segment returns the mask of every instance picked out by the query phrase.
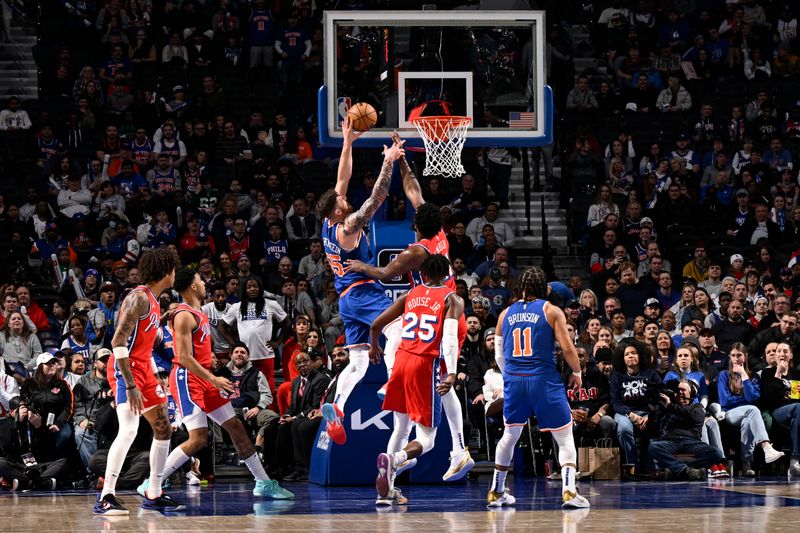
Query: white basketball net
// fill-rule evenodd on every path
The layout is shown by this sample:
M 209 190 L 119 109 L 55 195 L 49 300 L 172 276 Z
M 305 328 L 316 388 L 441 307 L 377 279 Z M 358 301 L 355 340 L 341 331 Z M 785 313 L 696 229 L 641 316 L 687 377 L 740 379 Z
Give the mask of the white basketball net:
M 472 121 L 470 117 L 458 116 L 433 116 L 431 117 L 418 117 L 411 121 L 417 129 L 424 142 L 426 153 L 426 166 L 423 172 L 423 176 L 440 175 L 446 178 L 460 178 L 465 172 L 461 159 L 461 155 L 466 136 L 466 132 Z

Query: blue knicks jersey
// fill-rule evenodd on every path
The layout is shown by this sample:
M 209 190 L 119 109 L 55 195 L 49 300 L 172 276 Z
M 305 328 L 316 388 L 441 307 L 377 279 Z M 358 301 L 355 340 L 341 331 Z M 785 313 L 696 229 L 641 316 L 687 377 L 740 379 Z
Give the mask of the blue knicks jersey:
M 554 330 L 547 321 L 544 310 L 545 300 L 535 300 L 528 302 L 515 302 L 509 306 L 501 326 L 506 373 L 515 374 L 540 375 L 556 372 L 555 339 Z
M 339 295 L 355 282 L 373 281 L 367 274 L 355 272 L 345 272 L 344 263 L 349 260 L 357 260 L 367 263 L 371 263 L 371 256 L 366 238 L 362 231 L 359 236 L 357 245 L 352 251 L 346 251 L 341 248 L 336 233 L 340 224 L 324 219 L 322 227 L 322 238 L 327 258 L 335 275 L 335 287 Z

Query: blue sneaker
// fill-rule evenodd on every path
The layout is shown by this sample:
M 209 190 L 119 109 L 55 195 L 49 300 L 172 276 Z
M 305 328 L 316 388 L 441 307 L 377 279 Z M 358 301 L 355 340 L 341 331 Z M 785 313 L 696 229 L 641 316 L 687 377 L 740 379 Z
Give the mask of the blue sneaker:
M 270 480 L 257 480 L 253 491 L 253 495 L 259 497 L 267 498 L 275 500 L 283 500 L 294 499 L 295 495 L 291 492 L 281 487 L 276 480 L 268 479 Z
M 129 513 L 128 509 L 124 507 L 122 500 L 118 498 L 113 494 L 108 494 L 101 498 L 99 494 L 98 494 L 93 511 L 95 515 L 116 516 L 128 515 Z
M 147 498 L 147 490 L 149 486 L 149 478 L 145 478 L 145 479 L 136 489 L 138 494 L 143 498 Z
M 169 496 L 163 493 L 159 497 L 152 499 L 145 497 L 142 503 L 141 508 L 145 510 L 150 510 L 154 511 L 167 512 L 181 511 L 186 509 L 186 505 L 173 499 Z

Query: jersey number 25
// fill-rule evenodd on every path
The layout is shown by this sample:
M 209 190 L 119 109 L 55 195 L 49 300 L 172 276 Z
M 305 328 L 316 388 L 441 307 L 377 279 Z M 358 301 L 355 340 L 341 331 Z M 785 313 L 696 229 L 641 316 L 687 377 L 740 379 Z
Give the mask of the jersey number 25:
M 424 314 L 418 317 L 415 313 L 410 312 L 403 315 L 403 323 L 401 337 L 408 340 L 413 340 L 416 338 L 424 342 L 431 342 L 436 334 L 435 326 L 438 322 L 438 318 L 433 315 Z

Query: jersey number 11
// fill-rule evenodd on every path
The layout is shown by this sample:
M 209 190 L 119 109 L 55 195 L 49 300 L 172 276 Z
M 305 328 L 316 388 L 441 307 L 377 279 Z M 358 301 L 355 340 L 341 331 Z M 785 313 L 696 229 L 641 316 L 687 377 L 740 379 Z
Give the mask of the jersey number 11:
M 533 355 L 532 346 L 532 333 L 531 328 L 520 329 L 518 328 L 513 330 L 512 335 L 514 343 L 512 357 L 530 357 Z

